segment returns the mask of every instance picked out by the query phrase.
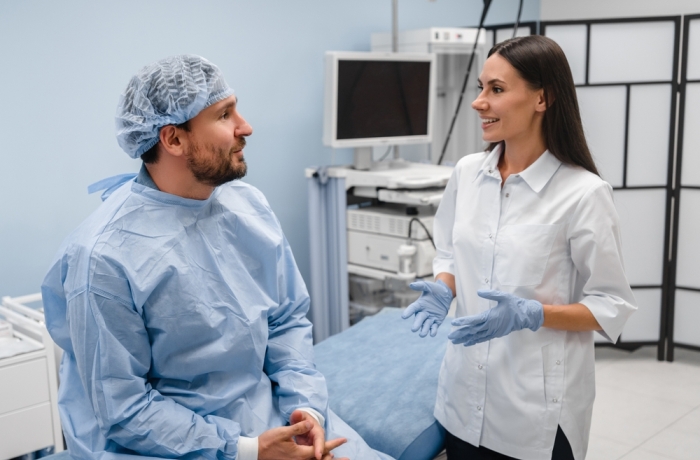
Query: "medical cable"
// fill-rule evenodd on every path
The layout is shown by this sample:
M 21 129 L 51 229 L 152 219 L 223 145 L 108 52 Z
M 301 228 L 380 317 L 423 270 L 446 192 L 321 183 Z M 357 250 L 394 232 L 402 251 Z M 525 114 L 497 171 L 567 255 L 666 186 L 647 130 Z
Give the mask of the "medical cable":
M 411 238 L 412 233 L 412 225 L 414 221 L 419 223 L 423 228 L 425 231 L 428 238 L 436 250 L 436 246 L 432 237 L 426 226 L 424 224 L 419 218 L 415 217 L 414 217 L 409 221 L 408 236 L 409 240 L 413 239 Z
M 394 147 L 395 146 L 389 146 L 386 152 L 380 157 L 378 161 L 383 161 L 388 155 L 391 152 Z
M 457 104 L 456 109 L 449 128 L 442 150 L 441 154 L 437 163 L 438 165 L 442 164 L 446 152 L 461 106 L 474 60 L 476 48 L 478 44 L 478 40 L 489 8 L 492 0 L 484 0 L 484 6 L 478 27 L 476 36 L 468 64 L 466 73 L 461 90 L 460 96 Z
M 519 7 L 513 31 L 513 35 L 512 38 L 516 37 L 519 26 L 519 25 L 521 18 L 524 0 L 520 0 Z

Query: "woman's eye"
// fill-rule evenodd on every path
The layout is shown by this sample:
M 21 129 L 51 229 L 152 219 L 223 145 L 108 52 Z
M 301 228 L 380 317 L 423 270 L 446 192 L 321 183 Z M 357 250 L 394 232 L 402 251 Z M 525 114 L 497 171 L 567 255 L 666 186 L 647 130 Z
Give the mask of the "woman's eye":
M 483 91 L 483 85 L 477 85 L 477 87 L 479 91 Z
M 227 119 L 229 117 L 229 113 L 228 112 L 224 112 L 221 117 L 224 119 Z
M 503 90 L 502 89 L 498 87 L 494 87 L 493 90 L 494 93 L 501 93 Z

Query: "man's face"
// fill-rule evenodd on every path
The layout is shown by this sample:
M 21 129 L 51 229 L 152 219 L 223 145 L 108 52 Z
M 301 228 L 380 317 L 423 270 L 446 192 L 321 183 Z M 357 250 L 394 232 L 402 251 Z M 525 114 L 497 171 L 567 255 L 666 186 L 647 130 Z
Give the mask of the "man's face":
M 244 177 L 247 170 L 243 149 L 246 144 L 246 137 L 252 134 L 252 128 L 237 111 L 237 100 L 235 96 L 230 97 L 212 105 L 203 110 L 189 122 L 190 131 L 186 134 L 189 142 L 185 155 L 189 169 L 197 180 L 205 185 L 216 186 Z

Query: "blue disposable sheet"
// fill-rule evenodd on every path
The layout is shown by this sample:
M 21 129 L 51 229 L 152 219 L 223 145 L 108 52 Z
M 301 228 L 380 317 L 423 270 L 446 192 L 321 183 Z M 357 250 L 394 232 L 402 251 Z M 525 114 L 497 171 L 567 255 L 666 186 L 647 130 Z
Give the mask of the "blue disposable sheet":
M 370 446 L 399 460 L 430 460 L 443 448 L 444 430 L 433 417 L 439 369 L 446 349 L 449 327 L 444 326 L 439 329 L 436 337 L 421 338 L 410 331 L 411 321 L 401 319 L 399 309 L 385 308 L 375 316 L 369 317 L 340 334 L 330 337 L 315 347 L 317 368 L 327 379 L 331 409 L 360 434 Z

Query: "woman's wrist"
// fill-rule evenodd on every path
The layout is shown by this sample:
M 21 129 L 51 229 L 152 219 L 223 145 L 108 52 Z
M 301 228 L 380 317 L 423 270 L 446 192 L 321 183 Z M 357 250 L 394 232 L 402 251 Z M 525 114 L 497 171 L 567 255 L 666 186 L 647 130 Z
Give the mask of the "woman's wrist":
M 544 317 L 543 326 L 544 327 L 562 330 L 579 331 L 593 331 L 602 329 L 594 316 L 585 304 L 577 303 L 565 305 L 555 305 L 543 304 L 543 313 Z

